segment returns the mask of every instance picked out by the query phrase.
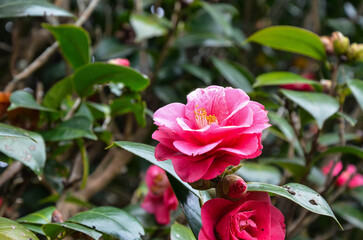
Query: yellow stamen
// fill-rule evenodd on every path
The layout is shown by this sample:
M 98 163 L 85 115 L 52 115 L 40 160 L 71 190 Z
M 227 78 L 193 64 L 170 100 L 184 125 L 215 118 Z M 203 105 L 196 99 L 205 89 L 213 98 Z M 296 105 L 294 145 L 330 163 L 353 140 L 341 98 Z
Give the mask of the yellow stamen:
M 217 123 L 218 125 L 218 121 L 215 115 L 207 115 L 207 113 L 205 109 L 203 108 L 201 108 L 194 111 L 196 120 L 196 122 L 199 128 L 204 128 L 204 127 L 213 123 Z M 196 108 L 198 106 L 197 104 Z

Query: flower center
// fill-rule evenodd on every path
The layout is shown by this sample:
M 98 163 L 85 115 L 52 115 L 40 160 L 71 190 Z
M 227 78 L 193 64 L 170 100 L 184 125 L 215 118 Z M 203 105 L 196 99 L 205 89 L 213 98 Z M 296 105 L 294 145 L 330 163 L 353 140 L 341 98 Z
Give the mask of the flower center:
M 161 174 L 159 174 L 155 176 L 153 180 L 154 185 L 151 188 L 151 192 L 155 194 L 155 195 L 159 195 L 163 193 L 167 187 L 165 183 L 165 179 L 163 175 Z
M 218 121 L 215 115 L 207 115 L 207 113 L 205 109 L 204 108 L 200 108 L 194 111 L 196 120 L 196 122 L 199 128 L 204 128 L 204 127 L 213 123 L 214 123 L 218 124 Z

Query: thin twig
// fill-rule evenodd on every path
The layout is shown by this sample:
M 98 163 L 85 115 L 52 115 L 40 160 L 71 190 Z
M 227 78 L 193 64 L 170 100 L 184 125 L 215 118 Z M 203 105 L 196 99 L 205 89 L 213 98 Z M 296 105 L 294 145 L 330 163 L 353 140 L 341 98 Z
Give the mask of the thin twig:
M 23 165 L 21 162 L 17 161 L 16 161 L 11 164 L 11 165 L 7 167 L 5 171 L 1 174 L 0 179 L 0 187 L 10 179 L 22 169 Z
M 28 77 L 32 74 L 47 62 L 51 56 L 55 53 L 59 46 L 58 42 L 55 42 L 49 47 L 39 56 L 29 65 L 22 71 L 14 76 L 12 81 L 6 86 L 5 91 L 9 91 L 10 92 L 14 90 L 16 83 Z M 83 25 L 90 16 L 99 2 L 101 0 L 92 0 L 85 10 L 78 19 L 74 25 L 79 26 Z

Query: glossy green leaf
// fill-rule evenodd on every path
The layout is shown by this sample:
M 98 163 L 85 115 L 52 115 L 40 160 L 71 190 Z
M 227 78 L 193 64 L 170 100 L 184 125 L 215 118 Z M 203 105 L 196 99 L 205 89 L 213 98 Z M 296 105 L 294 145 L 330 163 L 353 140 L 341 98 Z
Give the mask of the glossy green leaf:
M 91 126 L 92 128 L 92 122 L 87 117 L 81 116 L 74 116 L 74 117 L 68 120 L 61 123 L 57 126 L 50 130 L 43 132 L 42 131 L 42 135 L 46 141 L 59 141 L 70 140 L 84 137 L 92 140 L 96 140 L 97 138 L 92 131 Z
M 90 62 L 90 38 L 88 32 L 82 28 L 74 25 L 69 24 L 65 24 L 56 26 L 54 26 L 47 24 L 42 24 L 42 26 L 50 31 L 56 39 L 59 44 L 62 53 L 64 57 L 72 67 L 74 70 Z
M 339 216 L 354 226 L 362 230 L 363 230 L 363 213 L 359 208 L 348 202 L 337 202 L 332 205 L 332 207 L 337 214 Z
M 89 110 L 92 114 L 94 119 L 103 119 L 111 115 L 111 109 L 109 105 L 96 103 L 94 102 L 86 102 L 87 106 Z
M 253 163 L 247 162 L 243 164 L 243 166 L 235 173 L 238 175 L 242 177 L 245 181 L 252 182 L 263 182 L 271 184 L 275 184 L 275 185 L 280 183 L 282 176 L 280 172 L 276 167 L 259 163 Z
M 50 108 L 44 107 L 38 104 L 35 100 L 32 94 L 22 90 L 18 90 L 18 91 L 13 92 L 10 97 L 11 106 L 7 109 L 10 110 L 11 110 L 22 107 L 23 108 L 38 110 L 42 111 L 46 111 L 55 112 L 55 110 Z
M 97 60 L 101 60 L 103 61 L 115 58 L 123 58 L 137 50 L 136 46 L 130 45 L 124 45 L 120 43 L 120 41 L 115 38 L 111 37 L 104 37 L 106 38 L 102 38 L 100 42 L 98 43 L 96 48 L 94 52 L 95 57 Z
M 325 94 L 321 93 L 304 92 L 287 90 L 281 90 L 281 91 L 285 97 L 294 102 L 313 116 L 317 123 L 320 129 L 323 127 L 324 121 L 337 112 L 339 108 L 339 104 L 337 100 Z
M 201 215 L 200 199 L 188 189 L 184 183 L 178 180 L 173 176 L 167 172 L 167 175 L 170 183 L 181 207 L 186 217 L 195 237 L 197 238 L 199 234 L 200 229 L 202 228 Z
M 113 100 L 110 105 L 111 111 L 113 116 L 126 114 L 127 113 L 133 112 L 135 116 L 136 120 L 140 126 L 144 126 L 146 125 L 145 114 L 146 105 L 144 101 L 141 100 L 141 96 L 139 94 L 135 93 L 131 93 L 129 94 L 125 94 L 116 99 Z
M 185 182 L 182 181 L 176 173 L 170 160 L 161 161 L 157 161 L 154 155 L 155 147 L 140 143 L 124 141 L 116 141 L 110 146 L 112 147 L 117 146 L 126 150 L 148 161 L 153 164 L 158 166 L 163 169 L 167 172 L 169 173 L 179 181 L 183 183 L 183 184 L 188 190 L 193 192 L 196 196 L 200 195 L 198 190 L 193 189 L 190 185 Z
M 47 92 L 44 97 L 43 101 L 43 105 L 50 108 L 57 109 L 66 96 L 72 94 L 73 88 L 72 82 L 72 78 L 70 76 L 59 81 L 52 86 Z
M 93 64 L 88 64 L 76 70 L 73 77 L 74 81 L 74 86 L 77 93 L 82 96 L 90 96 L 93 92 L 93 86 L 97 84 L 104 84 L 110 82 L 123 83 L 127 87 L 134 91 L 140 91 L 146 88 L 149 84 L 149 80 L 144 76 L 140 73 L 128 67 L 111 64 L 99 63 L 91 63 Z
M 36 174 L 40 175 L 42 174 L 46 159 L 45 144 L 43 138 L 37 133 L 10 126 L 6 126 L 10 129 L 14 129 L 14 132 L 19 132 L 25 135 L 31 137 L 29 138 L 18 137 L 12 136 L 0 135 L 0 151 L 7 156 L 16 160 L 19 161 L 33 170 Z
M 52 239 L 56 239 L 60 236 L 64 237 L 70 234 L 74 231 L 83 233 L 97 240 L 103 235 L 99 232 L 93 229 L 76 223 L 66 222 L 64 223 L 52 223 L 46 224 L 42 227 L 43 231 L 46 235 Z
M 67 222 L 75 223 L 83 225 L 96 230 L 100 232 L 108 234 L 121 240 L 132 240 L 140 238 L 141 235 L 144 235 L 144 229 L 137 220 L 137 219 L 130 215 L 126 212 L 120 209 L 113 207 L 99 207 L 87 211 L 79 213 L 67 220 Z
M 45 234 L 42 229 L 42 225 L 36 224 L 30 224 L 24 223 L 20 223 L 22 226 L 31 231 L 34 233 L 42 235 L 46 235 Z
M 48 2 L 44 0 L 0 0 L 0 18 L 22 17 L 33 16 L 31 17 L 38 16 L 36 17 L 52 16 L 73 17 L 73 14 Z
M 268 72 L 270 73 L 265 73 L 260 75 L 256 77 L 256 82 L 253 86 L 255 87 L 268 86 L 282 85 L 284 84 L 303 83 L 313 85 L 319 85 L 318 82 L 307 79 L 297 74 L 289 72 Z
M 56 208 L 52 206 L 46 208 L 30 214 L 16 220 L 20 223 L 37 224 L 41 225 L 52 222 L 51 221 L 52 215 Z
M 24 132 L 17 130 L 18 129 L 13 127 L 13 126 L 1 123 L 0 124 L 0 137 L 5 137 L 22 138 L 27 138 L 31 139 L 31 137 Z
M 196 239 L 193 234 L 191 230 L 185 226 L 181 224 L 177 223 L 174 223 L 171 227 L 171 236 L 170 234 L 171 240 L 196 240 Z
M 340 141 L 339 133 L 333 132 L 335 133 L 327 133 L 323 134 L 319 137 L 318 142 L 323 145 L 334 145 L 339 143 Z M 346 141 L 349 141 L 358 139 L 359 137 L 357 134 L 353 133 L 346 133 L 344 136 Z
M 357 120 L 353 118 L 349 115 L 341 112 L 338 112 L 332 116 L 337 118 L 341 117 L 353 127 L 356 125 L 357 121 Z
M 363 208 L 363 186 L 358 186 L 360 187 L 357 187 L 351 190 L 352 197 L 353 195 L 354 197 L 361 205 Z
M 286 198 L 298 204 L 308 210 L 315 213 L 331 217 L 336 220 L 336 222 L 340 225 L 333 212 L 328 204 L 322 196 L 313 190 L 306 186 L 301 184 L 295 183 L 289 183 L 283 186 L 278 186 L 264 183 L 250 182 L 248 185 L 248 191 L 261 191 L 266 192 L 273 193 Z
M 205 47 L 228 47 L 233 45 L 232 41 L 223 36 L 213 33 L 190 33 L 179 37 L 175 40 L 175 43 L 176 47 L 181 48 L 198 47 L 196 46 Z
M 348 86 L 358 103 L 362 110 L 363 108 L 363 81 L 361 80 L 352 80 L 347 82 L 348 84 Z
M 206 12 L 211 16 L 214 21 L 215 24 L 220 25 L 221 28 L 227 36 L 231 36 L 233 31 L 232 28 L 232 26 L 229 21 L 228 22 L 222 12 L 218 11 L 218 8 L 216 8 L 212 5 L 206 2 L 200 2 L 201 5 Z
M 303 159 L 293 158 L 295 159 L 275 158 L 262 158 L 258 160 L 260 161 L 259 162 L 266 164 L 273 164 L 283 168 L 284 169 L 288 170 L 295 178 L 297 180 L 299 180 L 305 173 L 305 163 Z
M 212 82 L 212 73 L 207 70 L 198 66 L 191 64 L 187 64 L 187 63 L 182 65 L 183 69 L 194 76 L 202 80 L 205 84 L 210 85 Z
M 141 41 L 149 38 L 161 36 L 165 35 L 168 31 L 168 28 L 154 15 L 131 14 L 130 19 L 131 26 L 132 26 L 136 34 L 136 41 L 140 42 Z
M 226 61 L 215 58 L 212 58 L 212 60 L 214 65 L 226 80 L 234 87 L 239 88 L 245 91 L 246 92 L 251 92 L 252 88 L 250 83 L 247 77 L 242 72 L 237 69 L 232 65 Z
M 289 122 L 284 118 L 275 113 L 276 112 L 269 111 L 268 114 L 268 119 L 269 117 L 271 123 L 273 126 L 277 126 L 281 131 L 289 142 L 293 142 L 295 148 L 301 157 L 303 154 L 303 152 L 299 142 L 296 137 L 293 129 Z
M 265 28 L 255 33 L 248 38 L 247 41 L 257 43 L 268 46 L 272 48 L 284 51 L 296 53 L 304 55 L 313 58 L 317 60 L 324 61 L 326 57 L 325 49 L 318 35 L 314 33 L 304 29 L 296 27 L 290 26 L 273 26 L 271 27 Z
M 24 227 L 20 224 L 16 222 L 6 218 L 0 217 L 0 239 L 3 240 L 39 240 L 32 232 Z
M 363 159 L 363 149 L 359 147 L 351 145 L 348 145 L 344 146 L 339 146 L 329 147 L 326 151 L 322 153 L 317 157 L 313 160 L 315 161 L 321 158 L 326 155 L 334 153 L 340 153 L 354 155 L 361 159 Z

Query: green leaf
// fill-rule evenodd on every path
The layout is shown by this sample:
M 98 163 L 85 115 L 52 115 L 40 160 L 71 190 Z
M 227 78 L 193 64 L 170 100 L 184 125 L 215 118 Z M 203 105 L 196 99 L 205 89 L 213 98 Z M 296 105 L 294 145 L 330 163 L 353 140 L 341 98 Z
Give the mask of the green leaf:
M 196 239 L 193 234 L 191 230 L 185 226 L 178 223 L 174 223 L 171 227 L 171 240 L 196 240 Z
M 50 108 L 57 109 L 60 105 L 63 99 L 68 95 L 72 94 L 73 88 L 73 81 L 71 77 L 67 77 L 59 81 L 52 86 L 47 92 L 44 97 L 43 101 L 43 105 Z
M 111 109 L 109 105 L 96 103 L 94 102 L 86 102 L 88 108 L 92 114 L 92 115 L 94 119 L 103 119 L 111 115 Z
M 303 154 L 303 152 L 299 142 L 296 137 L 294 131 L 292 127 L 286 119 L 271 111 L 269 111 L 268 114 L 268 118 L 270 119 L 271 123 L 273 126 L 277 126 L 281 131 L 289 142 L 293 142 L 295 148 L 300 155 L 301 157 Z
M 0 151 L 7 156 L 16 160 L 19 161 L 33 170 L 36 174 L 40 175 L 42 174 L 46 159 L 45 144 L 43 138 L 37 133 L 28 131 L 18 128 L 10 126 L 6 127 L 15 131 L 13 132 L 19 132 L 25 135 L 30 137 L 28 138 L 18 137 L 12 136 L 0 135 Z M 5 126 L 4 124 L 0 124 L 0 126 Z
M 202 80 L 205 84 L 210 85 L 212 82 L 212 76 L 211 72 L 210 72 L 205 69 L 192 64 L 190 64 L 186 63 L 182 65 L 182 68 L 189 73 L 198 78 Z
M 30 137 L 30 136 L 25 133 L 20 131 L 16 128 L 10 125 L 5 124 L 1 123 L 0 124 L 0 137 L 5 137 L 22 138 L 28 138 L 34 140 L 32 141 L 36 141 Z
M 125 45 L 121 44 L 119 40 L 115 38 L 111 37 L 105 37 L 98 43 L 94 53 L 96 59 L 104 61 L 115 58 L 122 58 L 133 53 L 133 52 L 137 50 L 136 46 L 130 45 Z
M 104 84 L 110 82 L 122 83 L 133 91 L 140 91 L 146 88 L 149 84 L 149 80 L 144 76 L 138 72 L 128 67 L 111 64 L 99 63 L 91 63 L 93 64 L 88 64 L 76 70 L 73 77 L 74 81 L 74 86 L 77 93 L 82 96 L 90 96 L 93 92 L 93 86 L 97 84 Z
M 101 237 L 102 237 L 102 233 L 99 232 L 93 229 L 76 223 L 66 222 L 64 223 L 51 223 L 43 225 L 42 229 L 45 234 L 52 239 L 56 239 L 60 236 L 64 237 L 64 236 L 68 235 L 74 231 L 83 233 L 97 240 Z
M 214 65 L 223 76 L 233 87 L 239 88 L 245 91 L 246 92 L 250 92 L 253 90 L 249 81 L 245 74 L 237 69 L 232 65 L 226 61 L 218 59 L 213 57 L 212 60 Z
M 362 110 L 363 108 L 363 81 L 361 80 L 352 80 L 347 82 L 348 86 L 358 103 Z
M 229 47 L 233 45 L 232 41 L 223 36 L 213 33 L 189 33 L 179 37 L 175 40 L 175 44 L 177 48 L 186 48 L 199 46 L 200 47 Z
M 213 19 L 215 23 L 215 24 L 220 25 L 221 28 L 227 36 L 231 36 L 233 32 L 232 27 L 232 25 L 226 20 L 224 14 L 223 16 L 222 12 L 218 11 L 218 8 L 216 8 L 212 5 L 206 2 L 200 2 L 201 5 L 206 12 L 210 14 L 210 15 Z
M 63 24 L 58 26 L 54 26 L 47 24 L 42 23 L 42 26 L 50 31 L 56 39 L 59 44 L 62 53 L 64 57 L 72 67 L 74 70 L 90 62 L 90 38 L 88 32 L 82 28 L 74 25 L 68 24 Z
M 351 190 L 352 197 L 353 195 L 354 197 L 361 205 L 363 208 L 363 186 L 358 186 L 360 187 L 357 187 Z
M 332 205 L 332 207 L 337 214 L 338 215 L 345 220 L 354 226 L 362 230 L 363 230 L 363 214 L 361 210 L 357 207 L 355 207 L 351 204 L 347 202 L 337 202 Z
M 340 142 L 340 138 L 339 133 L 333 132 L 335 133 L 327 133 L 323 134 L 319 137 L 318 142 L 323 145 L 334 145 L 339 143 Z M 359 139 L 359 136 L 357 134 L 353 133 L 346 133 L 344 136 L 345 140 L 348 141 L 355 140 Z
M 337 112 L 333 117 L 337 117 L 335 118 L 341 117 L 346 121 L 353 127 L 354 127 L 357 122 L 358 121 L 347 114 L 341 112 Z
M 126 212 L 120 209 L 113 207 L 99 207 L 87 211 L 78 213 L 66 221 L 69 222 L 80 224 L 96 230 L 100 232 L 105 233 L 122 240 L 132 240 L 140 238 L 141 235 L 144 235 L 144 229 L 137 220 L 137 219 L 130 215 Z
M 315 213 L 331 217 L 336 220 L 337 223 L 341 226 L 330 207 L 323 197 L 313 190 L 308 187 L 301 184 L 295 183 L 289 183 L 283 186 L 278 186 L 269 184 L 252 182 L 248 184 L 248 191 L 261 191 L 266 192 L 273 193 L 286 198 L 298 204 L 308 210 Z
M 305 162 L 303 159 L 293 158 L 295 159 L 275 158 L 262 158 L 258 161 L 264 164 L 273 164 L 283 168 L 284 169 L 288 170 L 295 178 L 297 180 L 299 180 L 305 173 Z
M 137 121 L 140 126 L 145 126 L 146 124 L 145 115 L 146 103 L 143 101 L 141 101 L 141 97 L 139 94 L 135 93 L 131 93 L 129 94 L 125 94 L 123 95 L 119 98 L 113 100 L 110 105 L 111 111 L 113 116 L 127 114 L 125 113 L 133 112 Z
M 70 140 L 84 137 L 93 140 L 97 140 L 97 138 L 94 134 L 91 129 L 92 125 L 91 121 L 86 117 L 84 116 L 74 116 L 74 117 L 70 119 L 59 124 L 59 125 L 52 129 L 41 133 L 42 135 L 46 141 L 59 141 Z
M 235 173 L 238 175 L 242 177 L 245 181 L 252 182 L 263 182 L 273 184 L 279 184 L 281 180 L 282 176 L 280 172 L 276 167 L 262 164 L 260 163 L 253 163 L 247 162 L 243 164 L 243 166 Z
M 0 0 L 0 18 L 23 17 L 32 16 L 32 17 L 36 16 L 40 17 L 49 16 L 73 17 L 73 14 L 46 1 L 42 0 L 26 0 L 28 1 L 20 0 Z
M 252 86 L 254 87 L 269 86 L 281 85 L 285 84 L 304 83 L 316 86 L 320 84 L 318 82 L 307 79 L 297 74 L 296 74 L 289 72 L 269 72 L 271 73 L 266 73 L 259 75 L 256 79 L 256 83 Z
M 167 27 L 154 15 L 131 14 L 130 19 L 131 26 L 132 26 L 136 34 L 136 37 L 135 41 L 139 42 L 145 39 L 161 36 L 165 35 L 168 31 Z
M 315 161 L 321 158 L 326 155 L 334 153 L 342 153 L 347 154 L 354 155 L 361 159 L 363 159 L 363 149 L 359 147 L 350 145 L 345 145 L 347 146 L 339 146 L 329 147 L 328 150 L 322 153 L 313 160 Z
M 281 90 L 282 94 L 289 99 L 294 102 L 313 116 L 317 122 L 320 129 L 323 127 L 324 121 L 337 112 L 339 108 L 339 104 L 337 100 L 325 94 L 321 93 L 303 92 L 287 90 Z
M 39 240 L 33 233 L 24 227 L 20 224 L 16 222 L 6 218 L 0 217 L 0 239 L 3 240 L 28 240 L 30 239 L 35 240 Z
M 42 225 L 33 224 L 21 223 L 20 223 L 22 226 L 31 231 L 34 233 L 42 235 L 46 235 L 45 234 L 42 229 Z
M 199 200 L 201 200 L 187 188 L 185 184 L 177 179 L 173 176 L 167 172 L 167 176 L 180 205 L 186 217 L 195 237 L 197 238 L 199 234 L 199 232 L 202 227 L 201 216 L 201 208 Z
M 247 41 L 257 43 L 268 46 L 272 48 L 284 51 L 296 53 L 304 55 L 313 58 L 317 60 L 324 61 L 326 57 L 325 49 L 318 35 L 314 33 L 304 29 L 296 27 L 290 26 L 274 26 L 272 27 L 265 28 L 255 33 L 248 38 Z
M 34 98 L 31 94 L 27 92 L 22 90 L 18 90 L 18 91 L 13 92 L 10 97 L 11 106 L 7 109 L 9 110 L 7 111 L 22 107 L 23 108 L 38 110 L 43 111 L 55 112 L 55 110 L 50 108 L 44 107 L 40 105 L 37 103 L 36 102 Z
M 116 141 L 109 147 L 112 147 L 117 146 L 126 150 L 148 161 L 153 164 L 158 166 L 163 169 L 174 177 L 184 185 L 189 191 L 193 192 L 196 196 L 200 195 L 198 190 L 193 189 L 190 185 L 185 182 L 182 181 L 176 173 L 170 160 L 161 161 L 157 161 L 154 155 L 155 147 L 140 143 L 124 141 Z
M 30 214 L 18 219 L 17 218 L 17 222 L 22 223 L 34 224 L 41 225 L 52 222 L 51 221 L 52 215 L 56 208 L 52 206 L 46 208 Z

